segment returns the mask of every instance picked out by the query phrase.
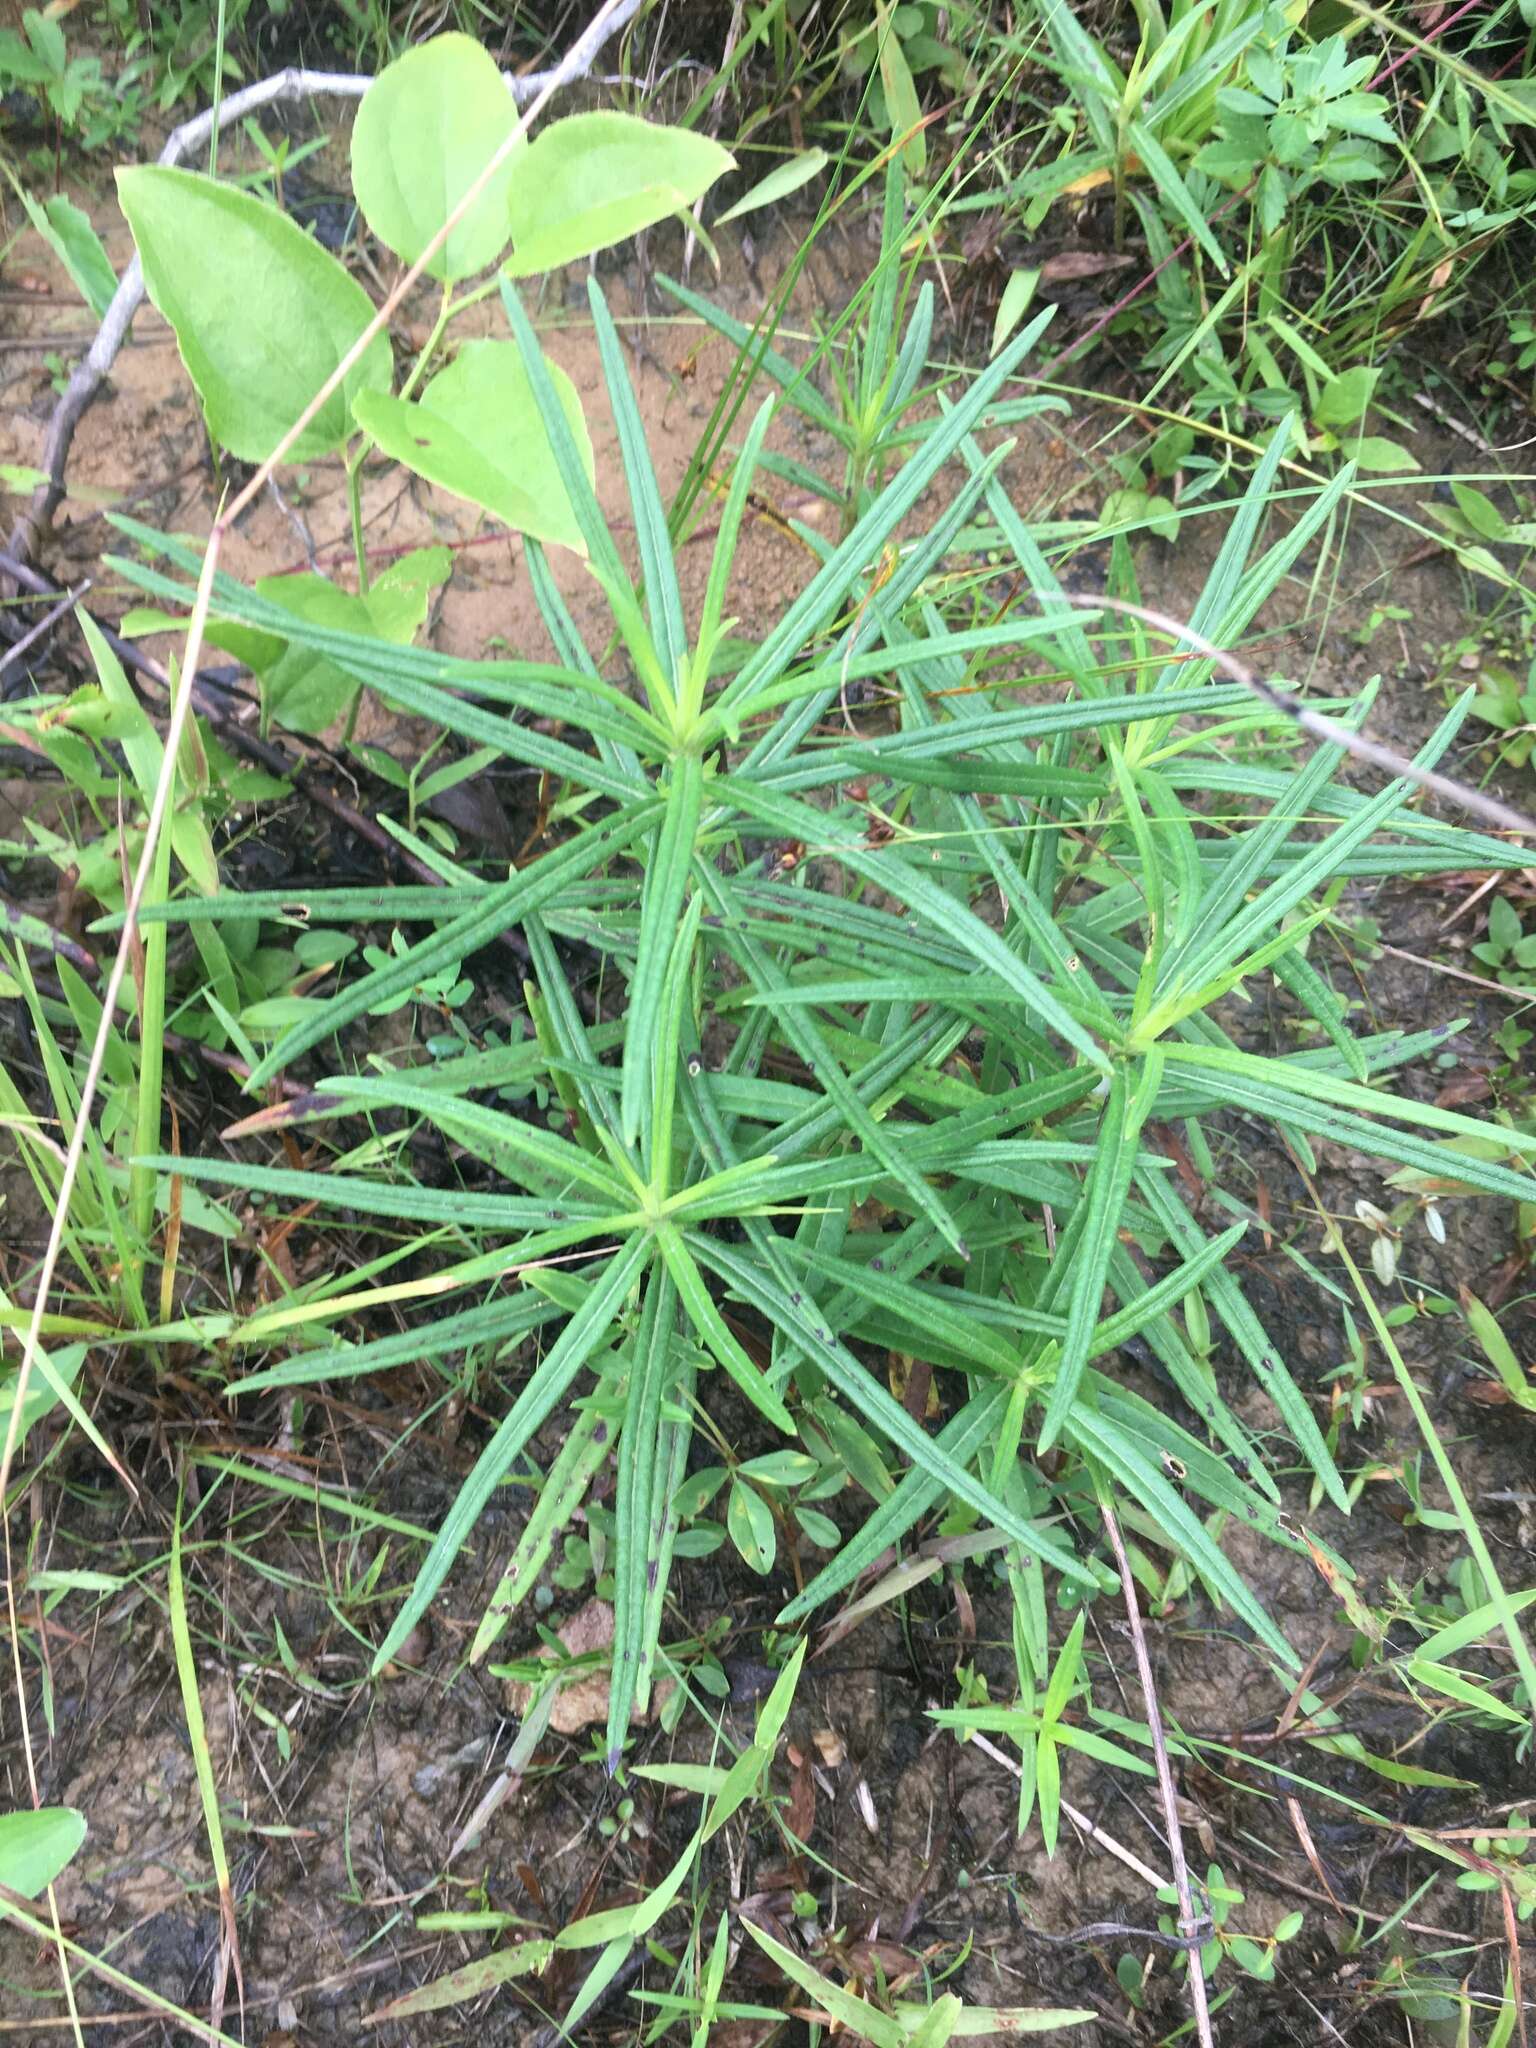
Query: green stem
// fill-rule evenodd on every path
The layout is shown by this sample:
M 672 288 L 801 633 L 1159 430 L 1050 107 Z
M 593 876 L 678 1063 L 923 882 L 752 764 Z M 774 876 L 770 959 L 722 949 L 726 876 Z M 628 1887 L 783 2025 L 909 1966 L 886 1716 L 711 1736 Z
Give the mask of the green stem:
M 161 1141 L 166 962 L 169 927 L 159 922 L 143 928 L 143 972 L 139 1006 L 137 1097 L 135 1106 L 134 1151 L 141 1158 L 160 1154 L 164 1149 Z M 155 1219 L 156 1172 L 151 1168 L 136 1165 L 130 1168 L 129 1185 L 135 1289 L 142 1299 Z M 169 825 L 161 837 L 143 908 L 162 904 L 169 894 L 171 838 Z
M 399 395 L 402 400 L 408 400 L 431 360 L 451 318 L 462 307 L 453 303 L 447 286 L 445 284 L 436 321 L 401 387 Z
M 226 0 L 218 0 L 214 57 L 215 65 L 212 99 L 212 125 L 209 142 L 209 176 L 216 176 L 218 149 L 221 130 L 220 111 L 222 105 L 226 34 Z
M 359 442 L 355 455 L 349 458 L 346 467 L 347 487 L 359 594 L 366 596 L 370 587 L 363 531 L 361 500 L 361 469 L 373 441 L 365 435 Z M 449 290 L 445 284 L 434 326 L 401 387 L 398 397 L 408 400 L 431 360 L 452 316 L 461 309 L 452 300 Z
M 360 478 L 362 465 L 369 443 L 365 438 L 360 444 L 355 458 L 348 460 L 346 470 L 348 496 L 359 594 L 366 596 L 370 587 L 367 567 L 362 515 Z

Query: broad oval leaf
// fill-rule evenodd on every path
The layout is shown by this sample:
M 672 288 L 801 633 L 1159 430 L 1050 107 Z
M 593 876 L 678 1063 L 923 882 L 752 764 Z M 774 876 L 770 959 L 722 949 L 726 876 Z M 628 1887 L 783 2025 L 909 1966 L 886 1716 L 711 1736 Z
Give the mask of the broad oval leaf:
M 429 382 L 417 404 L 378 393 L 363 393 L 356 407 L 357 420 L 386 453 L 424 478 L 478 505 L 520 532 L 586 554 L 520 354 L 513 343 L 484 340 L 467 342 L 453 363 Z M 578 393 L 567 375 L 551 363 L 549 372 L 572 430 L 588 479 L 595 478 L 595 464 Z
M 117 171 L 119 199 L 138 246 L 149 296 L 173 328 L 182 359 L 202 402 L 210 435 L 240 460 L 265 461 L 366 329 L 375 311 L 365 292 L 334 257 L 273 206 L 197 173 L 153 164 Z M 362 392 L 388 390 L 392 369 L 389 341 L 381 330 L 288 452 L 291 460 L 312 459 L 340 448 L 351 428 L 353 402 Z
M 776 1552 L 776 1536 L 772 1512 L 765 1500 L 751 1485 L 739 1481 L 732 1484 L 727 1505 L 727 1526 L 732 1539 L 743 1560 L 753 1571 L 765 1575 L 772 1569 Z
M 506 274 L 518 278 L 546 271 L 604 249 L 694 203 L 735 162 L 729 153 L 713 140 L 681 128 L 654 124 L 621 112 L 601 111 L 574 115 L 555 121 L 514 157 L 508 206 L 515 250 Z
M 261 579 L 256 591 L 309 624 L 401 645 L 410 644 L 426 617 L 432 589 L 451 574 L 452 555 L 445 547 L 418 550 L 387 566 L 363 597 L 341 588 L 319 575 L 303 572 Z M 277 635 L 211 620 L 208 635 L 260 675 L 267 711 L 296 733 L 319 735 L 345 716 L 362 686 L 360 679 L 323 654 Z
M 382 72 L 364 96 L 356 118 L 351 145 L 352 184 L 359 206 L 372 232 L 406 263 L 414 263 L 518 124 L 517 108 L 494 60 L 478 41 L 462 33 L 447 33 L 405 53 Z M 426 267 L 431 275 L 445 283 L 464 278 L 495 263 L 510 238 L 507 194 L 514 167 L 510 157 L 497 171 Z
M 69 1863 L 85 1839 L 87 1823 L 82 1812 L 65 1806 L 0 1814 L 0 1886 L 28 1899 L 38 1896 Z

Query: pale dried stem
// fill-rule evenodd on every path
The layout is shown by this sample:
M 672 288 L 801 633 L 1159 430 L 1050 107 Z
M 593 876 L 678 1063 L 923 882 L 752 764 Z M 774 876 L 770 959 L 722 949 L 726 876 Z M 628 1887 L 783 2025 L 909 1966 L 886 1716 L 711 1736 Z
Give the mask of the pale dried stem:
M 1215 2048 L 1201 1950 L 1195 1939 L 1205 1920 L 1196 1910 L 1182 1840 L 1177 1795 L 1161 1719 L 1152 1667 L 1139 1610 L 1134 1580 L 1116 1518 L 1107 1500 L 1101 1500 L 1101 1515 L 1119 1568 L 1123 1598 L 1145 1706 L 1179 1912 L 1178 1932 L 1190 1942 L 1187 1957 L 1191 2012 L 1200 2048 Z

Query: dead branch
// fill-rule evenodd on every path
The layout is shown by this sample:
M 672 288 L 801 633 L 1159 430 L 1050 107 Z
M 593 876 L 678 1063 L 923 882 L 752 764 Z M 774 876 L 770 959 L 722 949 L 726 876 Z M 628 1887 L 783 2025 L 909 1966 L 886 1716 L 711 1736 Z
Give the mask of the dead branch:
M 1363 736 L 1338 721 L 1316 711 L 1292 693 L 1266 681 L 1229 652 L 1217 646 L 1194 627 L 1150 606 L 1106 596 L 1061 592 L 1065 602 L 1087 609 L 1108 610 L 1138 618 L 1209 659 L 1263 702 L 1282 713 L 1313 738 L 1341 747 L 1349 754 L 1414 783 L 1450 803 L 1485 817 L 1504 830 L 1526 838 L 1536 838 L 1536 820 L 1464 783 L 1422 767 L 1395 750 Z

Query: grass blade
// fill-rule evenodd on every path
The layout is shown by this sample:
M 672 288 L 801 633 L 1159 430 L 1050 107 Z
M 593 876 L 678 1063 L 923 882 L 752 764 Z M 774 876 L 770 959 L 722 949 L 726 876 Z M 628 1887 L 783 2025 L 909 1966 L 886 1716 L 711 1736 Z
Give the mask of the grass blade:
M 1129 1077 L 1121 1068 L 1112 1076 L 1091 1170 L 1083 1194 L 1088 1221 L 1073 1262 L 1065 1330 L 1037 1449 L 1042 1456 L 1056 1442 L 1077 1399 L 1101 1305 L 1103 1292 L 1137 1156 L 1141 1129 L 1155 1103 L 1164 1068 L 1160 1049 L 1154 1048 Z

